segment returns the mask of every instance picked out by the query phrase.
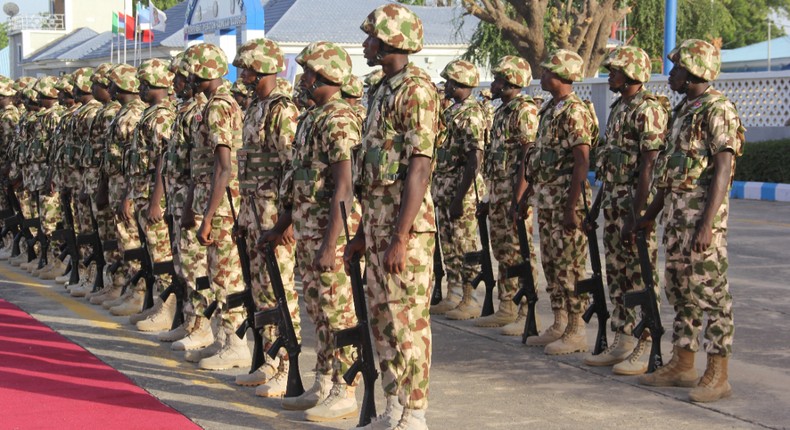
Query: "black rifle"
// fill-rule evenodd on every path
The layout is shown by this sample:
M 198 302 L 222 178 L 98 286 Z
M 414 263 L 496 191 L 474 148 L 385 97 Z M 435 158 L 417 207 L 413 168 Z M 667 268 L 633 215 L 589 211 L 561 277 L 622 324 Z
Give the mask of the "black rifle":
M 365 389 L 358 427 L 366 426 L 376 414 L 375 403 L 375 382 L 378 377 L 373 350 L 373 343 L 370 336 L 368 316 L 360 264 L 361 254 L 355 254 L 348 265 L 357 322 L 356 326 L 335 332 L 335 347 L 340 348 L 351 345 L 357 347 L 357 358 L 343 376 L 347 384 L 352 384 L 358 373 L 362 373 Z M 340 201 L 340 208 L 345 230 L 346 242 L 350 241 L 345 202 Z
M 284 347 L 287 352 L 290 365 L 288 375 L 286 392 L 284 397 L 296 397 L 304 393 L 299 367 L 299 355 L 301 351 L 301 346 L 297 339 L 287 302 L 285 291 L 275 253 L 271 243 L 267 242 L 263 244 L 263 253 L 267 270 L 270 278 L 270 283 L 276 299 L 277 304 L 273 308 L 255 312 L 255 329 L 261 329 L 268 325 L 277 324 L 278 336 L 266 353 L 273 359 L 277 356 L 280 349 Z
M 22 226 L 24 218 L 21 205 L 14 192 L 12 186 L 7 189 L 6 197 L 11 210 L 11 214 L 3 218 L 3 228 L 0 237 L 4 237 L 9 233 L 13 234 L 12 250 L 11 257 L 16 257 L 21 253 L 19 244 L 22 239 L 28 240 L 32 235 L 29 230 L 24 230 Z M 28 262 L 35 258 L 34 249 L 28 249 Z
M 627 291 L 623 297 L 624 306 L 630 309 L 640 305 L 642 318 L 633 330 L 633 334 L 637 339 L 641 339 L 644 330 L 649 329 L 652 342 L 647 372 L 651 373 L 663 365 L 663 361 L 660 344 L 664 331 L 660 318 L 660 314 L 658 306 L 658 299 L 655 294 L 653 278 L 653 269 L 645 230 L 641 229 L 635 232 L 637 248 L 642 278 L 645 285 L 644 291 Z M 632 203 L 632 217 L 636 223 L 636 219 Z
M 41 211 L 38 191 L 34 191 L 33 194 L 36 204 L 36 211 L 38 216 L 34 218 L 24 219 L 22 223 L 22 228 L 28 231 L 32 228 L 36 228 L 37 232 L 36 236 L 29 238 L 27 240 L 28 249 L 33 248 L 37 241 L 41 245 L 38 265 L 38 269 L 42 268 L 47 265 L 49 244 L 49 240 L 41 227 Z M 28 250 L 28 257 L 32 254 Z
M 67 255 L 71 256 L 70 263 L 71 267 L 69 272 L 70 276 L 69 285 L 76 285 L 79 281 L 79 271 L 80 255 L 78 245 L 77 237 L 75 233 L 73 213 L 71 205 L 71 196 L 67 193 L 61 193 L 61 206 L 63 214 L 63 221 L 62 228 L 57 230 L 53 231 L 51 235 L 54 240 L 62 241 L 65 245 Z
M 154 272 L 152 260 L 148 250 L 147 237 L 145 232 L 136 216 L 133 217 L 136 224 L 141 245 L 141 247 L 128 250 L 124 250 L 123 258 L 125 262 L 139 261 L 141 267 L 132 277 L 124 289 L 135 286 L 140 279 L 144 279 L 146 283 L 146 287 L 144 301 L 142 311 L 153 306 L 153 294 L 155 282 Z
M 172 330 L 178 327 L 183 323 L 183 303 L 186 293 L 186 282 L 176 273 L 174 260 L 172 258 L 166 261 L 153 263 L 153 276 L 169 274 L 171 278 L 171 284 L 160 293 L 159 297 L 163 302 L 167 301 L 170 295 L 176 295 L 176 308 L 171 326 Z M 164 220 L 167 226 L 172 256 L 175 252 L 174 244 L 177 236 L 174 221 L 172 214 L 166 213 L 164 216 Z M 167 203 L 167 191 L 163 179 L 162 183 L 166 204 L 166 209 L 169 205 Z
M 524 331 L 522 337 L 522 343 L 526 343 L 528 337 L 538 335 L 535 308 L 538 301 L 537 288 L 532 272 L 531 255 L 531 247 L 528 238 L 526 225 L 524 220 L 517 221 L 517 232 L 519 241 L 522 263 L 505 268 L 505 272 L 508 279 L 518 277 L 520 285 L 520 287 L 513 298 L 513 302 L 519 307 L 523 298 L 526 297 L 528 308 Z
M 599 215 L 602 198 L 605 188 L 605 182 L 600 189 L 592 208 L 589 208 L 586 197 L 585 182 L 582 182 L 581 192 L 586 214 L 584 223 L 587 227 L 586 232 L 593 275 L 589 278 L 577 281 L 574 292 L 578 296 L 585 293 L 591 293 L 593 301 L 583 315 L 584 323 L 589 323 L 594 313 L 597 317 L 598 328 L 593 355 L 599 354 L 608 347 L 606 323 L 610 316 L 606 304 L 607 296 L 603 281 L 602 270 L 597 237 L 597 219 Z
M 467 253 L 464 256 L 465 263 L 479 265 L 481 266 L 481 272 L 474 278 L 470 282 L 476 290 L 480 282 L 484 282 L 486 288 L 484 301 L 481 316 L 487 316 L 494 313 L 493 300 L 493 292 L 496 285 L 496 281 L 494 277 L 490 251 L 490 244 L 487 219 L 487 215 L 481 213 L 476 215 L 481 245 L 481 250 Z M 475 180 L 474 185 L 476 202 L 479 206 L 479 198 L 477 184 Z
M 441 286 L 442 286 L 442 281 L 446 274 L 443 265 L 443 255 L 441 250 L 440 229 L 439 219 L 435 212 L 436 227 L 435 240 L 435 250 L 433 255 L 434 265 L 434 287 L 430 304 L 433 306 L 439 304 L 443 298 Z
M 226 186 L 226 192 L 231 209 L 231 213 L 234 221 L 233 232 L 232 236 L 236 244 L 239 255 L 243 280 L 245 284 L 244 291 L 229 294 L 226 299 L 228 310 L 244 305 L 246 312 L 246 318 L 236 331 L 238 337 L 243 339 L 248 329 L 252 329 L 254 343 L 251 368 L 249 373 L 253 373 L 265 363 L 263 337 L 261 331 L 255 328 L 255 315 L 257 308 L 253 295 L 250 266 L 250 260 L 245 236 L 240 228 L 234 206 L 230 188 Z M 261 232 L 261 228 L 255 201 L 251 195 L 250 200 L 257 228 Z M 213 302 L 207 309 L 205 315 L 209 312 L 209 308 L 213 308 L 207 317 L 209 318 L 217 306 L 217 302 Z
M 78 246 L 82 246 L 86 245 L 91 247 L 91 253 L 83 259 L 83 264 L 86 268 L 92 263 L 96 263 L 96 275 L 93 286 L 92 291 L 95 292 L 104 288 L 104 281 L 103 272 L 106 265 L 106 261 L 104 257 L 104 247 L 99 234 L 99 228 L 97 219 L 93 211 L 91 199 L 89 198 L 87 204 L 90 214 L 93 232 L 85 233 L 77 235 L 76 240 Z

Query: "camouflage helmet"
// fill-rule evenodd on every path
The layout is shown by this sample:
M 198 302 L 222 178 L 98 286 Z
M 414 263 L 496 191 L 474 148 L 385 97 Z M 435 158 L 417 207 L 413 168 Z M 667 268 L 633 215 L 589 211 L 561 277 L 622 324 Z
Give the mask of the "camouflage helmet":
M 545 61 L 540 66 L 554 73 L 563 79 L 574 82 L 581 82 L 584 77 L 584 68 L 583 59 L 576 53 L 562 48 L 551 53 Z
M 497 65 L 492 69 L 492 73 L 501 75 L 508 83 L 517 87 L 526 87 L 530 84 L 532 77 L 531 67 L 527 61 L 520 57 L 511 55 L 508 55 L 501 58 Z
M 351 98 L 361 98 L 363 95 L 363 83 L 359 78 L 352 74 L 350 74 L 347 79 L 345 83 L 341 86 L 341 91 L 343 95 Z
M 402 50 L 408 53 L 417 53 L 423 48 L 423 26 L 419 17 L 409 9 L 397 3 L 388 3 L 377 8 L 370 13 L 360 27 L 367 34 L 377 38 L 391 47 Z
M 131 93 L 139 93 L 139 80 L 137 77 L 137 69 L 131 65 L 125 64 L 121 64 L 114 67 L 109 74 L 109 80 L 122 90 Z
M 454 60 L 447 64 L 439 76 L 447 80 L 451 80 L 466 87 L 475 87 L 479 85 L 479 74 L 475 65 L 467 61 L 461 60 Z
M 721 63 L 721 55 L 719 49 L 705 41 L 697 39 L 688 39 L 682 43 L 668 54 L 667 58 L 674 63 L 685 68 L 689 73 L 706 81 L 711 81 L 716 79 L 720 71 Z
M 170 61 L 168 68 L 169 71 L 174 74 L 180 74 L 185 77 L 188 77 L 188 72 L 182 67 L 182 63 L 185 53 L 182 51 L 175 55 Z
M 64 92 L 73 97 L 74 93 L 74 87 L 72 81 L 72 74 L 64 74 L 56 81 L 55 88 L 60 91 Z
M 490 89 L 487 88 L 480 91 L 480 96 L 485 99 L 490 100 L 492 99 L 492 94 Z
M 14 89 L 18 92 L 28 87 L 32 88 L 35 83 L 37 79 L 32 77 L 24 76 L 17 79 L 14 83 Z
M 290 82 L 286 79 L 279 77 L 276 80 L 276 86 L 274 92 L 285 95 L 291 97 L 293 94 L 293 87 Z
M 184 59 L 187 64 L 187 69 L 190 74 L 193 74 L 200 79 L 209 80 L 221 78 L 228 73 L 228 64 L 227 57 L 223 50 L 214 44 L 206 43 L 201 43 L 192 46 L 187 49 L 184 55 Z
M 93 75 L 91 77 L 91 82 L 103 85 L 108 87 L 110 83 L 109 77 L 110 71 L 116 66 L 112 63 L 101 63 L 94 71 Z
M 9 78 L 5 76 L 0 75 L 0 96 L 15 96 L 17 91 L 14 87 L 15 82 Z
M 87 94 L 91 93 L 92 79 L 95 72 L 93 68 L 88 67 L 84 67 L 78 69 L 72 73 L 72 83 L 75 88 L 82 92 Z
M 285 69 L 284 56 L 282 51 L 278 44 L 270 39 L 262 38 L 249 40 L 239 47 L 233 63 L 234 67 L 249 69 L 261 74 L 273 74 L 281 72 Z
M 36 83 L 33 89 L 41 95 L 41 96 L 50 98 L 55 99 L 58 97 L 58 91 L 56 86 L 58 79 L 52 76 L 46 76 L 39 79 Z
M 364 83 L 367 87 L 372 87 L 378 85 L 384 77 L 384 73 L 382 69 L 378 69 L 365 76 Z
M 29 87 L 22 89 L 22 93 L 24 97 L 35 103 L 39 101 L 39 93 L 29 86 Z
M 342 85 L 351 72 L 352 66 L 351 58 L 345 49 L 331 42 L 320 41 L 311 43 L 301 51 L 296 58 L 296 62 L 305 69 L 310 69 L 322 77 L 327 81 L 337 85 Z
M 234 93 L 237 93 L 246 97 L 250 96 L 250 92 L 247 86 L 244 84 L 242 79 L 238 78 L 233 84 L 231 87 L 230 91 Z
M 143 82 L 147 83 L 150 87 L 159 88 L 170 88 L 172 84 L 173 74 L 169 69 L 170 65 L 169 61 L 154 58 L 143 61 L 138 68 L 137 73 L 137 77 L 141 83 Z
M 603 62 L 602 66 L 610 70 L 613 68 L 620 70 L 630 79 L 643 83 L 649 82 L 651 74 L 651 62 L 648 54 L 640 48 L 632 46 L 621 46 L 614 49 Z

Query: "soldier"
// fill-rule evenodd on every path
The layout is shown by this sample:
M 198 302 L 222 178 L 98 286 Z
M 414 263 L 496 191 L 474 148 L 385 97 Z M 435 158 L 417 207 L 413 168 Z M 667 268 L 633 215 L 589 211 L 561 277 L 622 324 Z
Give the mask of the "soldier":
M 246 342 L 235 335 L 235 330 L 244 320 L 244 307 L 228 309 L 226 298 L 228 294 L 243 290 L 239 255 L 231 234 L 233 223 L 230 204 L 239 207 L 239 185 L 237 175 L 236 151 L 242 146 L 242 111 L 230 93 L 230 85 L 225 84 L 222 78 L 228 71 L 227 57 L 220 48 L 212 44 L 202 43 L 189 48 L 184 55 L 190 75 L 188 79 L 195 93 L 203 93 L 207 99 L 203 110 L 192 124 L 199 129 L 190 154 L 191 172 L 193 183 L 187 201 L 191 210 L 187 212 L 186 205 L 181 224 L 187 226 L 198 225 L 197 238 L 199 243 L 207 248 L 207 272 L 211 286 L 194 297 L 193 307 L 199 310 L 192 333 L 186 338 L 173 344 L 173 348 L 184 347 L 187 340 L 195 342 L 210 338 L 212 332 L 208 320 L 201 313 L 210 302 L 218 301 L 218 334 L 214 339 L 223 343 L 215 355 L 201 359 L 197 366 L 203 369 L 224 369 L 249 363 L 251 358 Z M 230 192 L 233 201 L 226 199 L 226 187 Z
M 491 89 L 484 89 L 479 92 L 481 106 L 483 105 L 486 115 L 489 130 L 492 130 L 493 119 L 494 117 L 495 109 L 492 103 L 493 97 Z
M 161 173 L 161 155 L 170 136 L 175 118 L 175 111 L 167 91 L 172 87 L 173 73 L 169 70 L 170 62 L 158 59 L 151 59 L 142 62 L 137 71 L 141 99 L 149 105 L 143 113 L 136 129 L 131 146 L 127 148 L 124 157 L 124 174 L 128 181 L 129 192 L 126 198 L 133 201 L 137 221 L 146 235 L 147 249 L 154 264 L 172 259 L 171 244 L 167 225 L 164 220 L 165 203 L 164 190 Z M 165 303 L 157 297 L 154 306 L 143 312 L 130 316 L 130 320 L 140 331 L 161 331 L 169 329 L 172 323 L 177 301 L 176 295 L 170 295 Z M 172 281 L 170 274 L 156 274 L 154 291 L 163 291 Z
M 18 91 L 17 95 L 25 107 L 15 133 L 16 137 L 11 154 L 12 160 L 9 176 L 20 181 L 18 196 L 20 203 L 21 210 L 25 218 L 30 218 L 37 215 L 36 205 L 33 195 L 34 178 L 32 169 L 27 156 L 29 144 L 29 137 L 37 112 L 41 109 L 38 94 L 33 88 L 36 80 L 30 82 L 28 86 Z M 22 267 L 23 264 L 29 264 L 27 252 L 23 252 L 15 259 L 11 259 L 10 263 L 14 266 Z
M 139 82 L 136 68 L 122 63 L 111 70 L 109 74 L 110 85 L 109 90 L 112 97 L 120 103 L 121 107 L 110 126 L 109 136 L 105 141 L 103 172 L 108 181 L 109 206 L 115 210 L 115 218 L 120 250 L 124 251 L 141 247 L 137 225 L 133 216 L 132 202 L 129 198 L 129 184 L 123 173 L 124 151 L 132 146 L 136 128 L 147 106 L 139 97 Z M 144 282 L 136 285 L 128 285 L 124 294 L 116 300 L 106 301 L 101 305 L 109 310 L 113 315 L 128 316 L 139 312 L 142 307 L 145 289 Z M 126 275 L 126 281 L 139 269 L 139 262 L 124 261 L 120 268 Z M 104 196 L 100 195 L 97 199 L 104 200 Z
M 13 192 L 13 185 L 10 177 L 10 173 L 12 166 L 12 158 L 15 135 L 15 129 L 21 118 L 19 111 L 14 103 L 17 92 L 14 86 L 14 81 L 4 76 L 0 76 L 0 179 L 3 192 Z M 0 260 L 5 260 L 11 257 L 11 247 L 13 240 L 7 241 L 6 240 L 6 247 L 0 253 Z M 0 210 L 5 210 L 12 209 L 10 200 L 6 198 L 0 198 Z
M 633 225 L 632 213 L 641 216 L 654 191 L 652 186 L 653 168 L 659 151 L 663 149 L 668 114 L 658 99 L 642 86 L 650 80 L 651 61 L 646 52 L 637 47 L 626 46 L 616 48 L 603 63 L 609 71 L 609 90 L 622 96 L 612 104 L 607 125 L 604 144 L 596 150 L 596 173 L 605 183 L 602 205 L 604 216 L 604 244 L 606 260 L 606 275 L 610 299 L 613 304 L 610 325 L 615 338 L 602 353 L 585 357 L 584 363 L 591 366 L 614 366 L 613 373 L 631 375 L 647 372 L 647 360 L 640 360 L 645 350 L 650 351 L 650 332 L 644 332 L 641 339 L 635 339 L 632 334 L 636 321 L 636 311 L 623 305 L 623 296 L 627 291 L 644 289 L 638 254 L 631 237 L 622 237 L 621 233 L 625 224 Z M 657 245 L 655 231 L 647 238 L 653 267 L 657 258 Z M 653 271 L 653 282 L 656 289 L 656 298 L 660 297 L 657 272 Z
M 289 97 L 293 97 L 294 89 L 290 82 L 284 78 L 278 77 L 276 79 L 276 87 L 274 91 L 279 92 L 279 93 Z
M 438 120 L 439 99 L 428 74 L 410 62 L 407 55 L 421 51 L 423 44 L 423 28 L 420 19 L 406 7 L 391 2 L 372 11 L 360 27 L 368 36 L 362 47 L 369 66 L 381 65 L 385 75 L 372 97 L 362 140 L 361 202 L 363 219 L 355 237 L 347 246 L 344 258 L 348 260 L 356 253 L 365 252 L 369 318 L 382 373 L 382 384 L 387 397 L 387 409 L 371 423 L 371 427 L 428 428 L 425 421 L 431 358 L 431 334 L 429 308 L 431 293 L 436 226 L 432 198 L 429 188 Z
M 174 73 L 173 84 L 174 92 L 180 100 L 166 152 L 162 175 L 166 186 L 168 209 L 173 218 L 173 229 L 176 233 L 173 252 L 174 266 L 177 275 L 186 286 L 184 294 L 184 323 L 170 331 L 158 334 L 158 339 L 162 342 L 177 342 L 188 337 L 194 327 L 198 310 L 193 304 L 201 301 L 197 294 L 196 279 L 207 275 L 207 259 L 205 248 L 198 243 L 196 233 L 196 224 L 184 228 L 182 221 L 189 191 L 192 185 L 190 165 L 191 150 L 198 128 L 195 122 L 203 109 L 206 99 L 203 93 L 194 93 L 192 87 L 188 82 L 189 72 L 181 52 L 173 59 L 169 70 Z M 204 352 L 208 358 L 219 350 L 220 344 L 216 342 L 207 347 L 200 349 L 186 349 L 185 360 L 192 362 L 199 362 Z
M 303 284 L 305 304 L 309 315 L 316 326 L 317 340 L 316 380 L 314 386 L 299 397 L 282 399 L 285 409 L 306 410 L 305 417 L 308 421 L 332 421 L 356 415 L 358 409 L 353 386 L 347 386 L 342 377 L 353 362 L 352 347 L 335 348 L 334 332 L 356 325 L 350 280 L 343 270 L 342 258 L 346 241 L 342 235 L 343 225 L 340 208 L 341 201 L 352 209 L 352 148 L 359 144 L 360 130 L 356 115 L 350 105 L 341 98 L 341 87 L 350 75 L 352 66 L 348 53 L 337 45 L 327 42 L 315 42 L 305 47 L 295 59 L 304 70 L 298 86 L 316 103 L 315 108 L 299 122 L 294 147 L 294 160 L 282 193 L 284 212 L 270 234 L 264 236 L 264 240 L 277 238 L 292 219 L 299 258 L 298 265 Z M 358 213 L 349 213 L 348 224 L 356 225 L 359 218 Z
M 485 156 L 484 172 L 489 193 L 479 209 L 489 217 L 492 249 L 500 268 L 498 283 L 499 309 L 493 314 L 476 321 L 475 325 L 482 327 L 503 327 L 500 332 L 506 335 L 522 335 L 527 311 L 526 299 L 517 309 L 512 300 L 519 288 L 518 279 L 506 279 L 505 272 L 502 268 L 515 265 L 522 261 L 515 222 L 525 222 L 528 242 L 532 245 L 533 229 L 533 214 L 531 206 L 527 210 L 527 216 L 522 220 L 513 221 L 515 210 L 527 186 L 521 162 L 530 146 L 534 143 L 537 131 L 539 105 L 529 96 L 521 93 L 522 88 L 529 86 L 532 75 L 531 67 L 524 59 L 514 56 L 504 56 L 493 70 L 494 80 L 491 86 L 491 97 L 500 99 L 502 103 L 495 112 L 492 120 L 491 141 Z M 537 262 L 535 248 L 531 247 L 531 263 L 533 279 L 537 280 Z
M 726 241 L 729 206 L 729 192 L 735 172 L 735 158 L 742 155 L 745 130 L 734 105 L 710 84 L 719 74 L 721 62 L 720 51 L 708 42 L 689 38 L 669 53 L 668 59 L 674 63 L 669 78 L 670 89 L 686 96 L 674 109 L 668 131 L 668 148 L 664 171 L 659 181 L 656 196 L 638 224 L 642 229 L 649 226 L 663 208 L 664 242 L 666 257 L 665 279 L 667 296 L 675 311 L 672 342 L 674 347 L 671 361 L 654 372 L 640 377 L 639 383 L 644 385 L 694 387 L 688 396 L 692 402 L 710 402 L 730 396 L 732 391 L 728 378 L 728 361 L 731 354 L 734 329 L 732 310 L 732 299 L 726 274 L 728 265 Z M 700 347 L 699 338 L 705 314 L 709 315 L 704 334 L 706 340 L 707 368 L 698 383 L 694 360 L 695 353 Z
M 110 81 L 110 73 L 114 65 L 110 63 L 102 63 L 96 68 L 91 80 L 91 91 L 95 100 L 103 104 L 96 113 L 94 119 L 90 122 L 88 132 L 83 142 L 82 159 L 84 190 L 85 195 L 80 199 L 88 199 L 97 221 L 99 237 L 102 242 L 117 240 L 118 236 L 113 212 L 108 202 L 108 177 L 104 176 L 102 164 L 106 156 L 105 152 L 108 145 L 106 141 L 110 133 L 113 122 L 121 107 L 120 103 L 112 98 L 109 91 Z M 125 274 L 122 269 L 118 269 L 111 277 L 108 271 L 110 266 L 121 259 L 120 250 L 104 251 L 104 256 L 106 263 L 104 277 L 105 288 L 93 294 L 89 293 L 85 295 L 92 304 L 102 304 L 106 301 L 113 301 L 120 297 L 125 280 Z
M 446 314 L 447 319 L 460 320 L 476 318 L 480 315 L 481 306 L 475 295 L 471 281 L 475 275 L 474 265 L 464 262 L 464 255 L 477 249 L 475 212 L 476 202 L 476 193 L 484 193 L 484 185 L 479 172 L 487 129 L 483 108 L 471 95 L 473 89 L 480 83 L 477 68 L 471 63 L 461 60 L 455 60 L 447 64 L 441 75 L 446 81 L 444 92 L 445 99 L 455 104 L 443 112 L 444 122 L 447 128 L 445 139 L 435 153 L 435 171 L 431 191 L 438 215 L 442 252 L 446 269 L 447 293 L 441 303 L 432 307 L 431 314 Z
M 231 87 L 231 91 L 234 98 L 245 113 L 251 102 L 251 96 L 250 92 L 248 88 L 243 82 L 242 78 L 238 78 Z
M 586 178 L 589 167 L 589 153 L 597 138 L 597 122 L 590 109 L 573 90 L 573 83 L 583 80 L 583 61 L 578 54 L 565 50 L 556 50 L 542 64 L 541 88 L 551 93 L 552 99 L 544 105 L 539 114 L 540 118 L 536 141 L 528 153 L 526 171 L 538 213 L 542 265 L 551 295 L 551 306 L 554 313 L 554 324 L 539 336 L 530 336 L 526 344 L 533 346 L 545 346 L 544 353 L 553 355 L 587 351 L 586 333 L 582 315 L 587 307 L 587 294 L 577 297 L 574 292 L 576 282 L 584 276 L 587 253 L 587 239 L 580 226 L 584 211 L 581 193 L 590 201 L 590 190 Z
M 276 74 L 284 69 L 284 58 L 280 47 L 273 41 L 261 38 L 248 41 L 239 48 L 234 65 L 240 69 L 243 82 L 253 91 L 253 101 L 244 119 L 243 132 L 244 145 L 238 155 L 242 199 L 239 211 L 239 224 L 248 241 L 252 286 L 256 303 L 261 308 L 275 307 L 276 302 L 266 268 L 263 254 L 255 246 L 261 236 L 274 227 L 279 218 L 278 214 L 282 201 L 280 186 L 293 161 L 292 147 L 296 129 L 297 108 L 289 96 L 277 90 Z M 236 384 L 256 387 L 256 395 L 267 397 L 280 397 L 285 394 L 287 384 L 288 362 L 283 352 L 280 357 L 267 361 L 262 367 L 251 374 L 237 376 Z M 285 241 L 274 249 L 289 307 L 297 337 L 301 335 L 298 299 L 294 284 L 295 248 L 292 238 L 293 231 L 289 228 Z M 276 340 L 277 334 L 276 327 L 271 325 L 264 328 L 262 334 L 267 346 Z
M 359 119 L 360 129 L 361 130 L 362 125 L 365 121 L 366 115 L 366 107 L 361 102 L 361 100 L 364 95 L 364 91 L 363 82 L 357 77 L 353 75 L 349 75 L 348 81 L 341 86 L 341 96 L 352 108 Z

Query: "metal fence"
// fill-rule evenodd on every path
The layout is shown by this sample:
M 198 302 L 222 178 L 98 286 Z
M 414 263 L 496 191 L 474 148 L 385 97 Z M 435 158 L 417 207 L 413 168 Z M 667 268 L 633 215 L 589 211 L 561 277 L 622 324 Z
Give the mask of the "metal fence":
M 8 32 L 11 33 L 26 30 L 65 30 L 65 14 L 53 14 L 43 13 L 36 15 L 21 15 L 15 16 L 8 20 Z

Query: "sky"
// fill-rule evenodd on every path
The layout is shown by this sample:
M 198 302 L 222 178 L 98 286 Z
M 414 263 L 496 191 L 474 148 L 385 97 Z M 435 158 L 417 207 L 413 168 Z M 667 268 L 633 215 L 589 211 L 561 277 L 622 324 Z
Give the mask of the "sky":
M 49 11 L 49 0 L 0 0 L 0 5 L 4 5 L 10 1 L 12 1 L 18 5 L 20 10 L 20 15 L 31 15 L 36 14 L 40 12 L 45 12 Z M 4 21 L 7 17 L 6 15 L 0 12 L 0 17 Z

